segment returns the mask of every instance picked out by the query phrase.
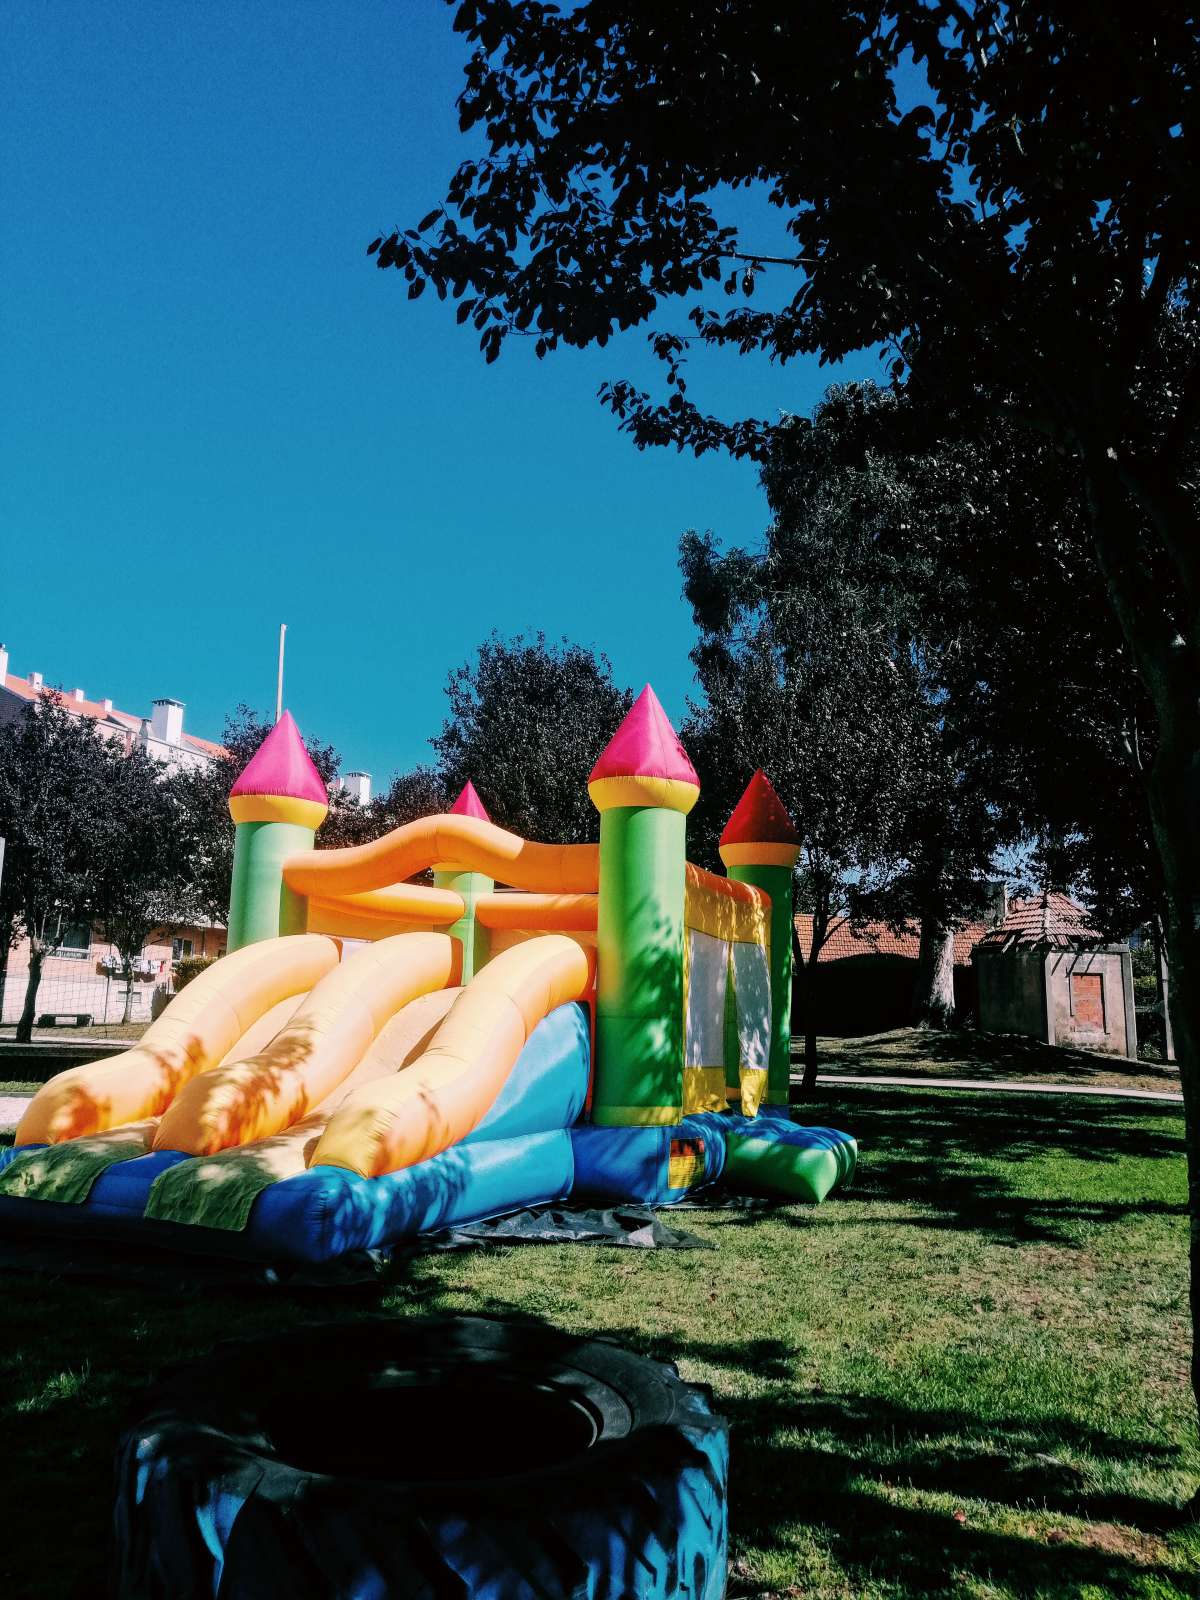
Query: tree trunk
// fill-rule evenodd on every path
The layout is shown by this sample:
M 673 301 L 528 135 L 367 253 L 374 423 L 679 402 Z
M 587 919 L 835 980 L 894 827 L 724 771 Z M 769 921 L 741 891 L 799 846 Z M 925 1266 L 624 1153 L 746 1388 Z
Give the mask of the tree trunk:
M 808 959 L 804 959 L 802 951 L 797 950 L 796 970 L 803 973 L 802 1000 L 804 1050 L 803 1055 L 803 1074 L 797 1097 L 807 1096 L 816 1089 L 818 1063 L 816 1023 L 816 981 L 818 947 L 815 938 Z
M 132 963 L 126 958 L 123 963 L 124 994 L 122 1024 L 129 1024 L 131 1017 L 134 975 Z
M 44 959 L 44 952 L 39 941 L 30 940 L 28 977 L 23 1010 L 17 1025 L 16 1042 L 29 1043 L 32 1037 L 32 1032 L 36 1011 L 36 1003 Z
M 1170 987 L 1166 946 L 1162 916 L 1156 916 L 1152 924 L 1152 935 L 1159 1007 L 1163 1023 L 1164 1062 L 1173 1064 L 1176 1060 L 1169 1002 Z
M 813 1092 L 817 1086 L 818 1057 L 816 1032 L 810 1026 L 806 1026 L 804 1041 L 804 1069 L 801 1087 L 802 1094 L 807 1095 Z
M 935 917 L 927 916 L 922 919 L 917 971 L 913 992 L 912 1020 L 915 1025 L 943 1029 L 953 1027 L 955 1018 L 954 967 L 954 931 Z
M 1200 1410 L 1200 1237 L 1200 967 L 1200 851 L 1197 847 L 1196 808 L 1200 801 L 1200 734 L 1193 701 L 1185 705 L 1176 728 L 1163 728 L 1163 742 L 1154 760 L 1149 787 L 1152 821 L 1166 888 L 1170 1020 L 1184 1101 L 1185 1144 L 1188 1164 L 1190 1297 L 1192 1324 L 1191 1378 L 1194 1395 Z M 1200 1493 L 1198 1489 L 1188 1510 L 1200 1518 Z
M 1170 1018 L 1184 1104 L 1184 1133 L 1188 1178 L 1190 1303 L 1192 1330 L 1191 1381 L 1195 1404 L 1200 1414 L 1200 1083 L 1200 800 L 1200 703 L 1196 686 L 1200 676 L 1200 604 L 1193 566 L 1195 545 L 1194 509 L 1189 505 L 1178 515 L 1143 492 L 1140 497 L 1161 539 L 1162 553 L 1180 576 L 1180 598 L 1190 610 L 1186 617 L 1171 613 L 1140 540 L 1131 535 L 1125 492 L 1114 449 L 1095 444 L 1083 457 L 1094 546 L 1109 597 L 1145 687 L 1154 702 L 1160 742 L 1146 779 L 1154 841 L 1165 885 Z M 1199 1488 L 1187 1508 L 1191 1517 L 1200 1518 Z

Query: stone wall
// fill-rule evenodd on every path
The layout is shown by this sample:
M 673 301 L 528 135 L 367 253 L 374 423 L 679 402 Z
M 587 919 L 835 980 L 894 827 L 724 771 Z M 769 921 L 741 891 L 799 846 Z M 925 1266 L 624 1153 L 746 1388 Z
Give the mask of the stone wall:
M 980 1027 L 983 1031 L 1020 1034 L 1049 1042 L 1045 982 L 1045 957 L 1043 951 L 1018 949 L 1005 952 L 977 949 L 974 959 L 978 980 L 978 1003 Z
M 1119 1056 L 1136 1056 L 1136 1032 L 1130 954 L 1124 947 L 1110 947 L 1087 951 L 1055 951 L 1046 956 L 1046 970 L 1054 1035 L 1054 1044 Z

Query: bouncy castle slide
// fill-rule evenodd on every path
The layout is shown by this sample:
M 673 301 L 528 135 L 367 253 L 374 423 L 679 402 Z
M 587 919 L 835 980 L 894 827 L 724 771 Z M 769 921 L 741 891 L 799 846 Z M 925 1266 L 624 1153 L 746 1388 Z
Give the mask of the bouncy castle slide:
M 540 846 L 493 826 L 469 784 L 450 813 L 420 820 L 353 850 L 315 850 L 326 794 L 289 716 L 279 722 L 234 787 L 230 803 L 237 829 L 228 954 L 184 989 L 130 1051 L 55 1077 L 34 1098 L 0 1167 L 0 1228 L 114 1237 L 267 1260 L 315 1261 L 573 1195 L 584 1202 L 672 1202 L 722 1175 L 743 1190 L 818 1200 L 854 1167 L 855 1141 L 831 1130 L 798 1128 L 788 1117 L 791 872 L 796 836 L 764 776 L 756 774 L 722 841 L 730 878 L 701 872 L 684 861 L 684 818 L 698 791 L 695 774 L 649 688 L 593 770 L 590 792 L 601 813 L 601 845 Z M 433 887 L 406 880 L 433 868 Z

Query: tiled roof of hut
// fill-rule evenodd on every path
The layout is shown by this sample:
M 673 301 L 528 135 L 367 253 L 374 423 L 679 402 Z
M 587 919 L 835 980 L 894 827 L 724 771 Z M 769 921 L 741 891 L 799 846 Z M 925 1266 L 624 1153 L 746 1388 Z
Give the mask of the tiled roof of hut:
M 856 958 L 884 956 L 916 960 L 919 954 L 920 938 L 919 925 L 914 924 L 898 932 L 878 920 L 855 928 L 845 916 L 839 916 L 831 923 L 826 940 L 818 954 L 818 964 Z M 954 962 L 956 966 L 969 965 L 973 949 L 991 929 L 990 923 L 975 921 L 954 932 Z M 812 914 L 798 913 L 794 919 L 801 950 L 806 961 L 811 951 L 813 920 Z
M 981 947 L 987 949 L 1007 949 L 1015 946 L 1032 947 L 1068 948 L 1080 944 L 1100 943 L 1101 935 L 1091 922 L 1085 909 L 1064 893 L 1048 891 L 1036 896 L 1012 901 L 1004 920 L 980 941 Z

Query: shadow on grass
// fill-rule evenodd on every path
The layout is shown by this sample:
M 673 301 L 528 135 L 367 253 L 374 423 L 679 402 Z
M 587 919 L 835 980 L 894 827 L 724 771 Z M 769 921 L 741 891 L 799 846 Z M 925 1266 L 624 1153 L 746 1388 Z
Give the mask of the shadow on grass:
M 1180 1593 L 1167 1546 L 1154 1535 L 1173 1526 L 1175 1507 L 1136 1495 L 1098 1489 L 1062 1456 L 1084 1454 L 1106 1478 L 1134 1468 L 1169 1471 L 1178 1464 L 1178 1448 L 1151 1439 L 1114 1436 L 1065 1415 L 983 1417 L 961 1409 L 922 1409 L 898 1399 L 797 1387 L 797 1349 L 781 1339 L 727 1337 L 718 1328 L 694 1335 L 622 1325 L 603 1334 L 655 1360 L 698 1364 L 719 1389 L 718 1407 L 733 1424 L 730 1516 L 736 1552 L 800 1562 L 807 1529 L 843 1573 L 848 1592 L 879 1585 L 898 1600 L 962 1594 L 973 1580 L 1007 1593 L 1066 1597 L 1096 1586 L 1106 1595 L 1130 1595 L 1136 1578 L 1161 1581 L 1157 1594 Z M 398 1261 L 377 1288 L 349 1299 L 214 1293 L 194 1326 L 177 1326 L 178 1308 L 136 1291 L 99 1290 L 88 1316 L 99 1317 L 98 1334 L 77 1347 L 88 1372 L 78 1393 L 41 1392 L 35 1409 L 13 1408 L 5 1418 L 7 1459 L 30 1466 L 12 1485 L 10 1535 L 0 1556 L 7 1594 L 80 1594 L 95 1592 L 87 1584 L 22 1588 L 19 1580 L 44 1575 L 46 1540 L 62 1503 L 72 1503 L 75 1534 L 92 1553 L 65 1552 L 51 1564 L 56 1572 L 88 1570 L 93 1581 L 108 1555 L 109 1465 L 120 1422 L 134 1417 L 149 1375 L 161 1362 L 209 1349 L 217 1338 L 306 1323 L 351 1322 L 382 1309 L 399 1319 L 445 1309 L 441 1257 L 421 1256 Z M 497 1294 L 470 1289 L 455 1310 L 536 1327 L 555 1327 L 554 1318 L 526 1311 L 522 1276 L 514 1272 L 512 1287 Z M 951 1509 L 901 1503 L 913 1489 L 1030 1513 L 1024 1531 L 998 1531 L 970 1508 L 960 1523 Z M 19 1336 L 0 1365 L 14 1382 L 34 1351 L 21 1352 L 19 1337 L 58 1319 L 67 1305 L 66 1286 L 52 1285 L 41 1311 L 28 1304 L 11 1332 Z M 1121 1527 L 1070 1533 L 1049 1544 L 1047 1513 Z M 736 1582 L 730 1598 L 781 1592 Z M 144 1337 L 132 1343 L 121 1329 L 144 1324 Z M 740 1393 L 749 1374 L 761 1385 L 753 1395 Z M 162 1336 L 172 1327 L 178 1343 L 166 1345 Z
M 698 1340 L 626 1326 L 603 1335 L 661 1362 L 696 1362 L 729 1376 L 733 1384 L 751 1372 L 769 1387 L 751 1399 L 719 1393 L 716 1406 L 734 1425 L 729 1499 L 734 1552 L 779 1552 L 796 1559 L 791 1530 L 811 1528 L 852 1585 L 882 1585 L 896 1596 L 947 1596 L 965 1593 L 971 1579 L 1018 1594 L 1073 1596 L 1096 1584 L 1107 1593 L 1127 1595 L 1135 1578 L 1171 1584 L 1153 1593 L 1183 1593 L 1162 1536 L 1181 1525 L 1181 1512 L 1176 1504 L 1090 1488 L 1084 1474 L 1054 1452 L 1085 1452 L 1099 1469 L 1135 1466 L 1169 1470 L 1178 1462 L 1179 1448 L 1140 1439 L 1122 1439 L 1062 1416 L 983 1418 L 961 1410 L 923 1410 L 864 1395 L 795 1391 L 795 1350 L 776 1339 Z M 896 1496 L 914 1489 L 1030 1514 L 1028 1532 L 1002 1532 L 960 1520 L 963 1512 L 900 1504 Z M 534 1325 L 549 1324 L 499 1296 L 474 1297 L 468 1313 Z M 1072 1534 L 1057 1530 L 1046 1515 L 1121 1526 Z M 734 1580 L 729 1597 L 799 1593 L 800 1589 L 777 1590 Z M 412 1283 L 394 1289 L 420 1308 L 423 1289 Z
M 1094 1082 L 1098 1075 L 1160 1080 L 1164 1091 L 1179 1091 L 1179 1072 L 1143 1061 L 1054 1046 L 1026 1036 L 985 1032 L 977 1029 L 942 1030 L 907 1028 L 849 1039 L 823 1039 L 821 1043 L 821 1068 L 887 1075 L 936 1074 L 940 1066 L 952 1075 L 983 1079 L 1016 1077 L 1085 1085 Z
M 798 1121 L 847 1129 L 859 1140 L 861 1162 L 847 1198 L 917 1205 L 927 1209 L 917 1215 L 838 1218 L 838 1225 L 974 1230 L 996 1241 L 1078 1244 L 1077 1225 L 1110 1222 L 1138 1216 L 1184 1216 L 1187 1212 L 1181 1175 L 1178 1201 L 1135 1193 L 1107 1198 L 1080 1198 L 1079 1171 L 1055 1174 L 1056 1161 L 1109 1168 L 1120 1190 L 1118 1167 L 1124 1162 L 1182 1160 L 1185 1153 L 1180 1116 L 1176 1108 L 1088 1100 L 961 1096 L 952 1091 L 858 1090 L 829 1085 L 793 1108 Z M 814 1213 L 785 1212 L 794 1227 L 812 1226 Z M 1130 1189 L 1138 1183 L 1131 1166 Z

